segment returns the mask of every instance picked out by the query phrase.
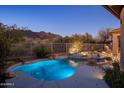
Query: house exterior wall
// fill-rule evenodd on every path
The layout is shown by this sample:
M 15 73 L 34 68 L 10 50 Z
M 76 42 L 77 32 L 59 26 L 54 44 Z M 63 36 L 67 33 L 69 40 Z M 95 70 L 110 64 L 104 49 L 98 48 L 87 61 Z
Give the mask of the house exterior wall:
M 120 52 L 119 49 L 119 38 L 118 38 L 120 35 L 120 33 L 113 33 L 112 36 L 112 51 L 114 56 L 118 56 Z

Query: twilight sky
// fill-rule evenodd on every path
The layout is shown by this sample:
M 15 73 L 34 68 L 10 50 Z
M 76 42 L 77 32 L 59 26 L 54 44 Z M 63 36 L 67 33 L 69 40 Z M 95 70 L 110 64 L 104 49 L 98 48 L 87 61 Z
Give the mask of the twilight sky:
M 75 33 L 82 34 L 86 32 L 87 32 L 93 35 L 96 35 L 99 30 L 106 28 L 118 28 L 119 26 L 119 20 L 105 9 L 101 6 L 91 5 L 93 6 L 84 5 L 78 6 L 74 5 L 76 6 L 55 6 L 50 5 L 48 6 L 43 5 L 39 6 L 0 6 L 0 22 L 5 23 L 3 24 L 11 25 L 16 24 L 20 27 L 27 27 L 32 30 L 35 31 L 42 31 L 51 32 L 65 36 L 66 35 L 71 35 Z

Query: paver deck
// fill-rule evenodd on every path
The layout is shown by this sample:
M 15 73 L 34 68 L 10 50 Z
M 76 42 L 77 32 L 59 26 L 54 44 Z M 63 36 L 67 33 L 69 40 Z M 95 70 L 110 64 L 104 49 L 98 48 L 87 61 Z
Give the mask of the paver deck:
M 32 77 L 31 76 L 24 73 L 21 73 L 19 74 L 15 77 L 6 81 L 8 83 L 14 83 L 14 86 L 7 86 L 9 87 L 24 88 L 108 88 L 108 86 L 102 78 L 103 77 L 103 73 L 97 66 L 97 68 L 85 65 L 80 65 L 82 66 L 78 67 L 76 73 L 72 76 L 68 78 L 63 80 L 51 81 L 42 80 L 38 80 Z

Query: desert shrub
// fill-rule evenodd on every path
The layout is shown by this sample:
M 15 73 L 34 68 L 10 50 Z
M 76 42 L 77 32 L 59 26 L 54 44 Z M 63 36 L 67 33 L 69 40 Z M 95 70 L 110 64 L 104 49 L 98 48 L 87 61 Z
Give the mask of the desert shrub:
M 124 77 L 124 72 L 120 71 L 120 68 L 118 63 L 113 63 L 113 68 L 111 69 L 105 69 L 105 74 L 104 78 L 106 82 L 110 87 L 115 88 L 124 88 L 124 79 L 123 81 Z
M 48 57 L 49 52 L 50 53 L 48 49 L 44 48 L 46 47 L 42 45 L 40 46 L 35 47 L 33 51 L 34 51 L 34 53 L 37 57 L 38 58 L 43 58 Z
M 7 80 L 6 76 L 7 72 L 6 74 L 6 66 L 7 62 L 6 59 L 8 54 L 8 50 L 9 51 L 7 42 L 4 40 L 0 40 L 0 83 L 5 83 L 6 78 Z M 0 87 L 6 87 L 4 85 L 0 85 Z
M 19 57 L 27 57 L 25 56 L 29 57 L 27 56 L 32 56 L 31 45 L 30 44 L 21 42 L 22 43 L 14 44 L 12 45 L 10 49 L 9 57 L 11 58 L 12 57 L 16 58 Z

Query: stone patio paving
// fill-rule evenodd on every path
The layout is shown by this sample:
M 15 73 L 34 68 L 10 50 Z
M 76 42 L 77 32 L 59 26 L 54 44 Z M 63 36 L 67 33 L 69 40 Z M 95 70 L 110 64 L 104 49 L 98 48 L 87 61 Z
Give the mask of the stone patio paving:
M 108 88 L 108 85 L 104 82 L 106 81 L 102 80 L 103 74 L 103 72 L 98 68 L 88 66 L 83 64 L 82 66 L 81 64 L 81 66 L 77 68 L 77 72 L 71 77 L 63 80 L 52 81 L 38 80 L 24 73 L 22 73 L 18 74 L 15 78 L 10 79 L 5 82 L 9 83 L 14 83 L 14 86 L 7 86 L 9 87 L 24 88 Z

